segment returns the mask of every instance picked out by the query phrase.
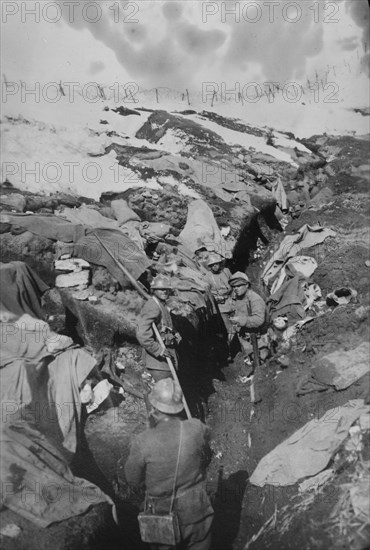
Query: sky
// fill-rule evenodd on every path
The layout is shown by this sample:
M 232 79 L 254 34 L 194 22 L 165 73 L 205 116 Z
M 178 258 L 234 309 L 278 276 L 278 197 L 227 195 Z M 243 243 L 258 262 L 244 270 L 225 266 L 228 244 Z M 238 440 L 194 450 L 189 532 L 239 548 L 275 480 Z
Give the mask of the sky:
M 287 0 L 229 1 L 156 1 L 150 0 L 94 2 L 59 0 L 55 2 L 13 2 L 2 1 L 2 71 L 8 80 L 22 79 L 26 82 L 58 80 L 93 81 L 108 83 L 135 81 L 140 87 L 149 88 L 164 86 L 181 90 L 201 88 L 203 82 L 226 82 L 230 89 L 235 82 L 245 83 L 271 80 L 283 83 L 289 81 L 303 82 L 316 74 L 330 74 L 334 78 L 335 67 L 349 65 L 348 78 L 366 73 L 369 60 L 369 46 L 368 41 L 369 17 L 367 0 L 328 0 L 291 2 Z

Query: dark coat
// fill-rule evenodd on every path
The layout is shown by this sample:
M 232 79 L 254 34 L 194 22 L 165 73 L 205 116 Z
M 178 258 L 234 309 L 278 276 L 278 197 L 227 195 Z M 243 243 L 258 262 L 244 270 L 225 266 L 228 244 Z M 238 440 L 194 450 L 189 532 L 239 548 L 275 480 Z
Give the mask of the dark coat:
M 173 361 L 177 366 L 177 357 L 176 352 L 173 348 L 173 344 L 166 343 L 166 336 L 170 335 L 173 330 L 173 325 L 170 312 L 167 307 L 154 299 L 155 298 L 151 298 L 144 304 L 137 322 L 136 337 L 140 345 L 145 349 L 146 369 L 169 370 L 166 358 L 161 357 L 162 346 L 157 341 L 151 324 L 155 323 L 165 341 L 166 346 L 173 356 Z
M 135 485 L 144 482 L 150 503 L 154 503 L 155 511 L 159 513 L 168 513 L 172 496 L 178 454 L 180 433 L 180 423 L 182 423 L 183 432 L 179 464 L 176 482 L 176 498 L 174 508 L 178 515 L 180 524 L 185 525 L 197 522 L 213 514 L 213 510 L 205 490 L 205 472 L 210 453 L 208 441 L 209 437 L 209 429 L 197 419 L 193 419 L 182 421 L 177 417 L 168 417 L 157 424 L 155 428 L 148 429 L 137 436 L 132 442 L 129 456 L 124 468 L 127 481 Z
M 236 318 L 240 327 L 248 332 L 251 330 L 262 328 L 265 324 L 267 319 L 267 309 L 264 301 L 257 293 L 250 289 L 249 288 L 243 298 L 233 300 L 234 313 L 233 317 Z

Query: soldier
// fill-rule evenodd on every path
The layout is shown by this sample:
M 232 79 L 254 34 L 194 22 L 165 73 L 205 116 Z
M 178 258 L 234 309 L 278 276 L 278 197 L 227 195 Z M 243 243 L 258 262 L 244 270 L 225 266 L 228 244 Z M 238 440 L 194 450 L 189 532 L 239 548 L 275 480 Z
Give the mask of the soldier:
M 149 396 L 149 401 L 153 409 L 151 415 L 156 425 L 139 434 L 132 442 L 129 456 L 124 469 L 127 482 L 136 485 L 144 482 L 146 490 L 145 509 L 155 514 L 167 514 L 172 511 L 178 516 L 181 548 L 188 550 L 209 550 L 211 546 L 211 527 L 214 513 L 206 491 L 205 481 L 206 469 L 210 459 L 209 438 L 209 429 L 197 419 L 181 420 L 179 415 L 183 409 L 182 392 L 178 384 L 170 378 L 156 382 Z M 161 544 L 151 545 L 151 549 L 166 550 L 174 547 Z
M 207 248 L 203 242 L 199 239 L 198 239 L 197 243 L 197 247 L 195 251 L 194 252 L 193 260 L 197 268 L 205 275 L 208 271 L 207 267 L 207 263 L 209 255 Z
M 248 334 L 252 334 L 252 344 L 254 339 L 256 344 L 253 348 L 255 363 L 259 360 L 257 341 L 257 337 L 265 327 L 267 319 L 267 309 L 264 300 L 255 292 L 250 288 L 251 284 L 247 275 L 239 271 L 232 275 L 229 282 L 234 291 L 233 308 L 233 314 L 230 318 L 230 321 L 235 328 L 239 335 L 239 340 L 247 356 L 252 350 L 252 345 L 249 341 Z
M 229 318 L 232 311 L 232 307 L 231 294 L 232 290 L 229 282 L 231 275 L 230 269 L 221 267 L 223 258 L 218 253 L 210 253 L 207 264 L 209 269 L 205 279 L 209 282 L 211 292 L 214 297 L 217 304 L 228 335 L 231 330 L 231 324 Z
M 179 334 L 174 330 L 170 312 L 166 304 L 170 294 L 171 286 L 171 282 L 170 278 L 164 275 L 159 275 L 152 280 L 151 287 L 153 295 L 144 305 L 141 311 L 136 330 L 136 338 L 145 351 L 146 357 L 146 366 L 155 381 L 172 376 L 167 362 L 167 358 L 171 358 L 176 368 L 178 364 L 178 359 L 175 347 L 181 338 Z M 166 347 L 161 346 L 156 340 L 152 325 L 153 323 L 157 326 Z

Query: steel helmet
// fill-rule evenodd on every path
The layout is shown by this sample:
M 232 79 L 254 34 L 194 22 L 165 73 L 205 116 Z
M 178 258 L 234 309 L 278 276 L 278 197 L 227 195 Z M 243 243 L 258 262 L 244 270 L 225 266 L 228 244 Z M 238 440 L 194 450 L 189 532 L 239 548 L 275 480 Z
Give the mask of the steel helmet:
M 234 273 L 230 279 L 229 282 L 230 286 L 237 286 L 241 283 L 245 284 L 249 283 L 250 285 L 250 280 L 248 276 L 244 273 L 239 271 L 235 273 Z
M 161 274 L 156 276 L 153 280 L 150 285 L 152 290 L 159 289 L 171 289 L 172 286 L 170 277 Z
M 208 266 L 215 265 L 213 264 L 221 263 L 223 258 L 218 254 L 216 253 L 211 253 L 209 256 L 207 263 Z
M 182 411 L 184 407 L 182 399 L 183 397 L 182 391 L 178 383 L 171 378 L 166 378 L 156 382 L 148 397 L 150 404 L 161 412 L 168 414 L 176 414 Z

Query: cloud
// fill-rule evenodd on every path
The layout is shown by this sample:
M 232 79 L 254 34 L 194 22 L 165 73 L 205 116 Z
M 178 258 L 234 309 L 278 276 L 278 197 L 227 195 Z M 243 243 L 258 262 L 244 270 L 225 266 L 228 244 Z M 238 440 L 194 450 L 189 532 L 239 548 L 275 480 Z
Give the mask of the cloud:
M 220 6 L 227 4 L 228 12 L 244 3 L 232 0 L 220 3 L 211 2 L 218 10 L 217 14 L 202 22 L 202 3 L 170 1 L 142 2 L 138 4 L 140 11 L 135 15 L 139 22 L 115 22 L 112 11 L 102 2 L 103 17 L 93 25 L 79 16 L 73 23 L 64 20 L 78 31 L 86 29 L 99 41 L 109 48 L 130 77 L 146 87 L 169 86 L 181 89 L 207 79 L 212 72 L 212 80 L 228 78 L 247 81 L 252 71 L 267 80 L 285 81 L 304 78 L 309 59 L 323 54 L 325 27 L 322 6 L 320 19 L 316 22 L 311 2 L 294 3 L 287 0 L 281 0 L 275 9 L 273 22 L 269 20 L 268 2 L 263 2 L 262 17 L 254 23 L 242 18 L 239 22 L 229 16 L 222 21 Z M 339 0 L 355 22 L 362 30 L 364 40 L 369 24 L 366 0 Z M 344 50 L 351 51 L 355 46 L 356 36 L 344 38 L 337 42 Z M 121 20 L 123 9 L 133 3 L 119 2 Z M 296 14 L 293 5 L 299 6 L 300 14 L 293 23 Z M 253 13 L 248 11 L 249 17 L 253 17 Z
M 357 48 L 359 44 L 358 39 L 358 37 L 354 36 L 352 37 L 346 38 L 338 40 L 337 42 L 341 47 L 344 51 L 351 51 Z

